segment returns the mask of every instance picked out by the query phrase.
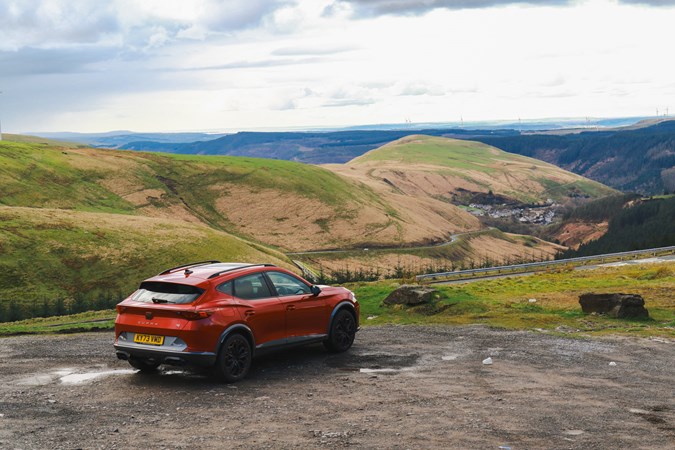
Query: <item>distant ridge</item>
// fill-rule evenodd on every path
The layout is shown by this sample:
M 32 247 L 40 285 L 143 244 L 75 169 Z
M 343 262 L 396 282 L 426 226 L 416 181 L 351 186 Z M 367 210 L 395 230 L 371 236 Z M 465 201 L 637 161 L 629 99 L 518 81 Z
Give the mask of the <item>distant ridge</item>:
M 648 121 L 630 127 L 608 130 L 586 131 L 566 135 L 538 134 L 503 136 L 482 136 L 475 139 L 511 152 L 532 157 L 549 162 L 565 169 L 592 179 L 626 192 L 632 191 L 647 195 L 662 194 L 666 191 L 672 193 L 675 180 L 675 119 L 659 119 L 654 122 Z
M 662 194 L 666 188 L 665 171 L 675 168 L 675 120 L 666 118 L 649 118 L 626 126 L 599 128 L 580 128 L 550 131 L 520 132 L 516 128 L 495 130 L 459 129 L 358 130 L 322 133 L 316 132 L 284 132 L 264 133 L 246 132 L 225 136 L 215 140 L 182 144 L 171 144 L 151 142 L 138 142 L 127 144 L 130 149 L 192 154 L 224 154 L 242 156 L 257 156 L 316 164 L 335 163 L 345 163 L 369 151 L 406 136 L 416 134 L 480 141 L 507 151 L 541 160 L 623 191 L 635 191 L 646 195 Z

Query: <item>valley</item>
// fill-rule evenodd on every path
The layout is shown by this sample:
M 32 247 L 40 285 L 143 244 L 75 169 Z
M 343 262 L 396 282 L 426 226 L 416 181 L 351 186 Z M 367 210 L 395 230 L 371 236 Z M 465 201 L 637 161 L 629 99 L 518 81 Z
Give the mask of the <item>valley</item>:
M 601 199 L 616 199 L 617 191 L 544 162 L 504 151 L 482 143 L 434 136 L 410 135 L 382 146 L 343 164 L 310 165 L 289 161 L 244 157 L 150 153 L 102 149 L 26 136 L 12 136 L 0 143 L 1 226 L 0 231 L 0 297 L 21 303 L 25 312 L 58 299 L 68 305 L 80 303 L 105 305 L 133 289 L 140 280 L 178 262 L 213 259 L 248 262 L 270 262 L 290 269 L 299 265 L 308 276 L 335 281 L 366 280 L 552 259 L 569 247 L 577 248 L 607 231 L 608 216 L 597 219 L 567 217 L 569 213 Z

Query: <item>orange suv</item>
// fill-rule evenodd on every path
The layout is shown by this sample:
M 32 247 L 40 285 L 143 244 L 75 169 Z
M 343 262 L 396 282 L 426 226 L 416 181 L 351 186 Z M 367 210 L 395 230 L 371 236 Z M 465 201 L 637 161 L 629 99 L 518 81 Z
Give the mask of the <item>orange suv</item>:
M 154 371 L 160 364 L 214 366 L 218 376 L 229 383 L 246 377 L 253 357 L 264 351 L 296 345 L 322 342 L 328 350 L 341 353 L 351 347 L 358 329 L 360 307 L 353 293 L 345 288 L 313 285 L 289 271 L 269 264 L 222 263 L 217 261 L 205 261 L 172 268 L 142 282 L 138 290 L 117 305 L 114 346 L 117 356 L 143 372 Z

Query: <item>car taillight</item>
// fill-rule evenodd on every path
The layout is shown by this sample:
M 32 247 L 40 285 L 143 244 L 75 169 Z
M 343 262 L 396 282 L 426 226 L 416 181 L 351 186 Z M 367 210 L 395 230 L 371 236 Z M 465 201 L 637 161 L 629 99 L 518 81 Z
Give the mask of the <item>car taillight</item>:
M 179 315 L 184 318 L 188 320 L 197 320 L 206 318 L 210 316 L 212 312 L 208 311 L 199 310 L 197 311 L 179 311 L 178 314 Z
M 118 313 L 121 314 L 125 312 L 127 308 L 126 307 L 121 305 L 117 305 L 116 308 Z

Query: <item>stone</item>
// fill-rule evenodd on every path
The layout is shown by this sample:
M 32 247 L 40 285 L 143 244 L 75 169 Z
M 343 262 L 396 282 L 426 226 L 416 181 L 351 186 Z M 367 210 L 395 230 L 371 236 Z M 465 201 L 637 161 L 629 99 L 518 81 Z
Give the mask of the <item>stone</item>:
M 640 295 L 634 294 L 612 293 L 600 294 L 588 293 L 580 295 L 579 302 L 583 312 L 589 314 L 593 313 L 600 314 L 605 314 L 608 316 L 616 318 L 649 318 L 648 310 L 644 307 L 645 301 Z
M 431 302 L 438 290 L 429 287 L 416 285 L 402 285 L 387 296 L 384 300 L 384 304 L 389 305 L 393 305 L 398 304 L 412 306 Z

